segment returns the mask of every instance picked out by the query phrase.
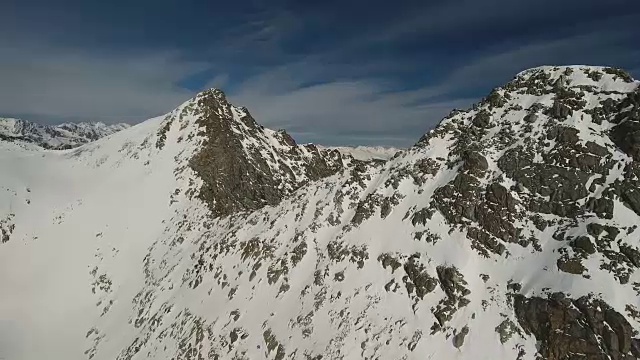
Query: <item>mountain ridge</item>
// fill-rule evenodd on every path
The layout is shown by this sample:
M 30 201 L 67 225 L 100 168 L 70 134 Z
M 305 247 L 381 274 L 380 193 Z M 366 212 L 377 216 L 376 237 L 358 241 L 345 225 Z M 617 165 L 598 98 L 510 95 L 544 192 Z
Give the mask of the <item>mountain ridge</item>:
M 78 148 L 36 157 L 13 151 L 0 158 L 0 166 L 17 170 L 0 178 L 0 230 L 0 286 L 11 290 L 0 306 L 0 315 L 30 329 L 23 342 L 42 344 L 40 348 L 23 348 L 16 359 L 40 358 L 134 359 L 145 358 L 190 359 L 460 358 L 567 359 L 639 359 L 640 284 L 638 240 L 640 168 L 636 157 L 640 83 L 611 68 L 575 66 L 530 69 L 498 88 L 469 110 L 453 112 L 414 145 L 385 160 L 364 161 L 332 151 L 297 145 L 286 133 L 262 128 L 244 108 L 231 106 L 220 90 L 205 91 L 172 112 Z M 20 306 L 31 310 L 29 316 L 15 310 Z M 33 266 L 20 268 L 27 255 Z
M 73 148 L 109 135 L 127 128 L 131 125 L 123 123 L 109 125 L 99 122 L 91 123 L 87 122 L 73 123 L 64 123 L 56 125 L 46 125 L 13 118 L 4 118 L 0 117 L 0 140 L 29 144 L 33 144 L 46 149 L 66 149 Z

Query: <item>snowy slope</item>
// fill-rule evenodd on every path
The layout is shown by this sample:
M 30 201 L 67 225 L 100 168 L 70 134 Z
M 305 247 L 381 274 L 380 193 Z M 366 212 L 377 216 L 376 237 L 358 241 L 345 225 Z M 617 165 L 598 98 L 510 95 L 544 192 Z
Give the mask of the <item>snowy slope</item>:
M 334 151 L 296 144 L 288 135 L 259 127 L 244 108 L 232 107 L 218 90 L 204 92 L 170 113 L 74 149 L 51 152 L 0 141 L 0 168 L 12 170 L 0 173 L 0 336 L 5 338 L 0 356 L 9 359 L 505 359 L 600 359 L 634 359 L 640 357 L 639 271 L 640 177 L 640 93 L 638 83 L 607 67 L 539 67 L 522 73 L 468 111 L 453 114 L 411 148 L 386 161 L 365 161 L 337 155 Z
M 39 124 L 19 119 L 9 118 L 0 118 L 0 140 L 16 142 L 22 144 L 33 144 L 48 149 L 66 149 L 76 147 L 112 134 L 118 131 L 128 128 L 130 125 L 124 123 L 109 125 L 100 122 L 92 123 L 65 123 L 57 125 L 47 125 Z

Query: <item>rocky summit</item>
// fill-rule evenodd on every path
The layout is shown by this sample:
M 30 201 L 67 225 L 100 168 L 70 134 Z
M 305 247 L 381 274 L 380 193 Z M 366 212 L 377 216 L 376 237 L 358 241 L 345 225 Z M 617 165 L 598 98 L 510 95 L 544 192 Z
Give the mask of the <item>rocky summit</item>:
M 0 139 L 0 176 L 0 337 L 5 339 L 0 356 L 9 359 L 308 359 L 533 359 L 628 360 L 640 358 L 640 85 L 622 70 L 607 67 L 564 66 L 535 68 L 522 72 L 467 111 L 454 111 L 413 146 L 389 156 L 353 157 L 349 151 L 298 144 L 285 132 L 260 127 L 246 108 L 232 106 L 220 90 L 204 91 L 170 113 L 72 149 L 49 151 Z

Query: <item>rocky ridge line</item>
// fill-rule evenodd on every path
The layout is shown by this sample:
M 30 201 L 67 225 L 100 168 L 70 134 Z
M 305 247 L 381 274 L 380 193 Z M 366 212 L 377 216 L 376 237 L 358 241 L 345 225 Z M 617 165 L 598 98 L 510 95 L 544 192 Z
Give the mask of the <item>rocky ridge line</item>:
M 83 123 L 66 123 L 55 125 L 48 125 L 40 124 L 19 119 L 7 118 L 0 118 L 0 140 L 10 142 L 34 144 L 45 149 L 57 150 L 74 148 L 128 128 L 130 125 L 124 123 L 108 125 L 99 122 L 93 123 L 81 122 Z
M 556 271 L 588 280 L 608 273 L 626 291 L 639 292 L 637 228 L 638 146 L 635 132 L 638 121 L 638 84 L 625 73 L 617 69 L 575 66 L 538 68 L 521 73 L 514 80 L 492 92 L 469 111 L 454 112 L 413 147 L 385 161 L 351 161 L 330 167 L 321 165 L 318 177 L 308 176 L 304 159 L 295 170 L 286 164 L 289 160 L 270 162 L 255 144 L 270 136 L 243 109 L 235 115 L 220 92 L 203 93 L 197 104 L 204 114 L 198 121 L 206 138 L 203 151 L 193 158 L 202 160 L 200 168 L 190 165 L 205 180 L 199 196 L 209 204 L 215 217 L 236 216 L 258 219 L 272 211 L 262 206 L 274 206 L 282 216 L 288 212 L 277 206 L 291 201 L 306 204 L 308 194 L 332 183 L 324 178 L 338 173 L 339 186 L 331 190 L 330 202 L 316 209 L 310 230 L 299 230 L 292 243 L 259 237 L 246 241 L 232 234 L 223 251 L 243 253 L 243 259 L 255 259 L 249 279 L 260 277 L 261 264 L 268 261 L 267 282 L 279 287 L 278 298 L 292 289 L 288 279 L 294 275 L 293 257 L 276 258 L 277 248 L 287 248 L 300 261 L 309 251 L 309 240 L 322 227 L 336 227 L 337 235 L 323 247 L 315 244 L 318 258 L 313 282 L 302 294 L 315 288 L 315 296 L 333 291 L 328 278 L 339 284 L 354 274 L 336 265 L 349 262 L 357 269 L 370 268 L 369 259 L 375 259 L 391 278 L 383 288 L 390 293 L 406 293 L 414 313 L 427 305 L 434 319 L 429 331 L 432 336 L 441 333 L 452 337 L 454 348 L 463 348 L 467 337 L 474 333 L 474 315 L 458 326 L 468 310 L 480 307 L 469 289 L 473 275 L 442 263 L 434 268 L 429 253 L 386 252 L 375 256 L 355 235 L 378 220 L 398 216 L 397 209 L 409 207 L 401 219 L 414 227 L 414 240 L 433 246 L 447 241 L 450 234 L 459 233 L 478 256 L 487 259 L 509 259 L 516 255 L 552 259 Z M 521 283 L 509 283 L 503 299 L 482 300 L 482 307 L 503 306 L 512 310 L 495 329 L 506 343 L 514 336 L 534 336 L 540 344 L 537 354 L 545 359 L 631 359 L 637 357 L 637 334 L 623 314 L 592 294 L 572 299 L 569 294 L 548 292 L 551 288 L 523 295 Z M 199 255 L 203 262 L 192 274 L 198 274 L 190 283 L 197 288 L 205 279 L 206 270 L 218 262 L 207 254 L 223 250 L 220 243 Z M 289 352 L 273 330 L 265 330 L 265 340 L 278 359 Z M 252 166 L 233 172 L 230 164 L 218 163 L 214 155 L 232 149 L 224 156 Z M 283 136 L 285 158 L 296 152 L 295 142 Z M 259 181 L 243 182 L 241 173 L 249 173 Z M 274 191 L 273 177 L 289 191 Z M 276 232 L 279 223 L 273 219 L 268 228 Z M 447 232 L 440 231 L 439 219 L 445 220 Z M 300 222 L 307 206 L 302 206 L 296 220 Z M 211 164 L 217 173 L 202 175 Z M 520 349 L 518 359 L 532 354 Z M 232 181 L 219 179 L 233 173 Z M 557 323 L 556 316 L 561 316 L 567 323 Z M 487 284 L 487 290 L 494 294 L 495 288 Z M 405 275 L 396 278 L 396 268 Z M 581 308 L 572 313 L 571 304 Z M 596 261 L 599 267 L 584 265 Z M 238 182 L 245 187 L 232 188 Z M 563 295 L 567 301 L 556 302 Z

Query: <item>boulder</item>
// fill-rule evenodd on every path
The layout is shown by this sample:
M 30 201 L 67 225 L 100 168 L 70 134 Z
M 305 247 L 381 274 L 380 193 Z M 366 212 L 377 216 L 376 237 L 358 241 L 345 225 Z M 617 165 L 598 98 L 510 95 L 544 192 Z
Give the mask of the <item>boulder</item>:
M 464 343 L 465 338 L 469 331 L 469 327 L 465 326 L 458 333 L 454 335 L 453 340 L 453 346 L 456 348 L 461 348 Z
M 573 114 L 573 110 L 568 106 L 559 101 L 556 100 L 550 108 L 546 112 L 547 115 L 557 120 L 564 120 Z
M 596 248 L 592 241 L 590 240 L 588 236 L 580 236 L 571 243 L 571 244 L 574 249 L 578 249 L 588 254 L 593 254 L 596 252 Z
M 492 127 L 491 124 L 491 113 L 483 109 L 483 110 L 479 111 L 473 119 L 472 122 L 473 125 L 480 128 L 488 128 Z
M 482 175 L 488 168 L 488 163 L 485 157 L 478 152 L 474 151 L 467 151 L 463 156 L 464 164 L 463 169 L 468 171 L 472 174 L 477 175 Z

